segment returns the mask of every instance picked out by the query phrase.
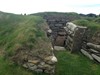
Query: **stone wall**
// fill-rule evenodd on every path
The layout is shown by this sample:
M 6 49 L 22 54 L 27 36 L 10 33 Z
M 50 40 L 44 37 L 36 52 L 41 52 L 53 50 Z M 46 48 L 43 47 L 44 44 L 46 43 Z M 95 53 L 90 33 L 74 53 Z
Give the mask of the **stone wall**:
M 66 35 L 67 33 L 65 43 L 67 50 L 68 48 L 71 52 L 75 52 L 80 50 L 83 42 L 83 37 L 85 32 L 87 28 L 88 27 L 78 26 L 70 22 L 68 22 L 64 28 L 66 31 Z
M 59 18 L 55 17 L 57 18 L 51 18 L 53 17 L 50 18 L 50 17 L 46 19 L 47 24 L 48 24 L 50 29 L 52 32 L 48 34 L 51 34 L 50 38 L 53 46 L 64 46 L 64 42 L 66 37 L 66 33 L 64 29 L 64 25 L 65 27 L 66 25 L 67 20 L 62 18 L 57 17 Z
M 57 58 L 55 56 L 53 52 L 52 46 L 50 40 L 46 35 L 46 32 L 45 32 L 48 28 L 48 25 L 46 24 L 43 26 L 44 25 L 40 26 L 44 28 L 42 28 L 44 32 L 44 36 L 42 39 L 42 37 L 36 38 L 37 40 L 38 41 L 34 42 L 34 48 L 33 46 L 30 50 L 30 47 L 25 44 L 24 46 L 23 44 L 23 47 L 17 49 L 15 54 L 11 57 L 12 60 L 20 65 L 24 66 L 23 67 L 28 69 L 32 71 L 47 73 L 51 75 L 53 75 L 55 72 L 55 66 L 57 62 Z M 48 32 L 50 32 L 49 30 Z M 30 44 L 29 42 L 28 44 Z
M 71 51 L 72 52 L 80 52 L 91 59 L 91 60 L 95 60 L 99 62 L 100 62 L 100 39 L 99 41 L 100 37 L 100 32 L 95 33 L 98 35 L 93 35 L 95 36 L 91 39 L 91 43 L 90 41 L 88 33 L 87 35 L 88 31 L 89 28 L 83 26 L 79 26 L 65 20 L 57 18 L 58 19 L 52 18 L 52 19 L 50 18 L 45 20 L 47 21 L 47 22 L 49 26 L 49 29 L 50 27 L 48 34 L 49 32 L 49 37 L 51 40 L 53 47 L 56 46 L 61 46 L 66 48 L 66 49 Z
M 53 55 L 55 54 L 53 53 L 51 44 L 49 44 L 46 42 L 40 41 L 41 44 L 38 44 L 38 48 L 33 48 L 35 49 L 30 50 L 26 47 L 22 48 L 18 50 L 17 51 L 13 57 L 11 57 L 12 60 L 20 65 L 21 65 L 26 68 L 30 70 L 38 72 L 42 72 L 47 73 L 52 75 L 53 73 L 54 75 L 55 70 L 55 66 L 57 62 L 57 58 Z
M 55 63 L 57 62 L 57 58 L 54 56 L 50 56 L 46 57 L 43 59 L 40 58 L 40 59 L 36 57 L 34 57 L 23 64 L 23 67 L 27 68 L 33 71 L 39 72 L 43 72 L 51 74 L 54 74 L 55 70 Z
M 92 60 L 96 60 L 96 61 L 100 62 L 100 31 L 97 31 L 92 38 L 90 42 L 85 42 L 84 40 L 84 44 L 82 46 L 81 52 L 86 56 Z
M 67 48 L 68 49 L 72 51 L 70 52 L 75 52 L 79 51 L 80 52 L 89 58 L 89 59 L 98 61 L 99 63 L 100 61 L 100 39 L 99 41 L 100 37 L 100 32 L 97 32 L 92 38 L 90 42 L 89 43 L 87 36 L 89 35 L 86 35 L 87 31 L 87 27 L 79 26 L 76 25 L 72 23 L 69 22 L 65 25 L 67 26 L 63 28 L 66 30 L 66 35 L 67 33 L 65 44 Z

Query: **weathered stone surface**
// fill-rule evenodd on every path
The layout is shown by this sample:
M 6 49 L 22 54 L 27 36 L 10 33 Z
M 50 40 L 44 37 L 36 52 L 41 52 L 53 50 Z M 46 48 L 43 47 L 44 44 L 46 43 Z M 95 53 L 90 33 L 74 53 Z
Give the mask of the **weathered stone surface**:
M 54 43 L 55 41 L 55 46 L 64 46 L 64 43 L 66 36 L 60 36 L 58 35 L 55 40 Z
M 39 63 L 38 68 L 43 69 L 45 68 L 44 65 L 40 65 Z
M 48 56 L 50 57 L 46 57 L 45 60 L 48 64 L 53 64 L 57 62 L 57 58 L 54 56 Z
M 86 28 L 88 27 L 78 26 L 70 22 L 66 21 L 64 21 L 66 20 L 60 17 L 49 16 L 49 17 L 44 18 L 47 19 L 47 23 L 48 23 L 50 28 L 52 31 L 51 36 L 50 34 L 51 39 L 50 37 L 53 46 L 52 50 L 59 50 L 54 46 L 62 46 L 67 48 L 65 49 L 68 49 L 72 52 L 80 51 L 86 56 L 92 60 L 96 59 L 96 60 L 100 62 L 99 55 L 100 57 L 100 45 L 99 46 L 98 44 L 100 44 L 100 41 L 99 42 L 100 36 L 100 32 L 97 33 L 93 39 L 92 37 L 93 42 L 95 43 L 98 45 L 87 43 L 88 41 L 89 43 L 90 38 L 89 40 L 89 36 L 87 36 L 87 33 L 86 33 L 88 29 Z M 54 62 L 56 61 L 57 62 L 56 58 L 54 57 L 55 58 L 51 57 L 48 57 L 44 60 L 46 61 L 46 65 L 50 65 L 54 63 L 52 61 L 54 61 Z M 43 71 L 50 72 L 52 71 L 46 70 Z M 62 48 L 61 50 L 63 50 Z M 53 60 L 51 61 L 49 60 Z
M 29 67 L 36 65 L 35 64 L 31 63 L 30 63 L 29 62 L 25 64 Z
M 72 39 L 69 35 L 67 38 L 67 40 L 69 40 L 72 44 L 73 41 L 73 37 Z
M 45 65 L 45 62 L 40 62 L 40 65 Z
M 88 27 L 78 26 L 70 22 L 69 21 L 66 25 L 66 27 L 64 27 L 64 28 L 66 32 L 66 36 L 65 45 L 71 52 L 75 52 L 80 50 L 82 46 L 83 38 L 85 32 L 87 28 Z
M 48 70 L 49 71 L 54 69 L 56 67 L 52 66 L 48 65 L 50 64 L 45 64 L 44 66 L 45 70 Z
M 88 46 L 93 49 L 100 51 L 100 45 L 96 45 L 92 43 L 87 43 L 87 47 Z
M 30 61 L 29 59 L 27 62 L 23 64 L 23 67 L 27 68 L 33 71 L 40 72 L 53 73 L 55 69 L 55 63 L 57 62 L 57 58 L 53 55 L 51 56 L 46 57 L 44 60 L 36 60 L 38 59 L 34 57 L 32 61 L 32 57 Z M 45 71 L 44 72 L 44 70 L 45 70 Z
M 26 64 L 21 65 L 26 68 L 28 68 L 28 65 Z
M 42 72 L 44 71 L 41 69 L 37 69 L 35 70 L 37 73 Z
M 97 60 L 99 63 L 100 61 L 100 57 L 94 54 L 92 54 L 93 58 Z
M 51 59 L 52 62 L 55 63 L 57 62 L 57 59 L 54 55 Z
M 49 70 L 51 71 L 45 70 L 43 71 L 46 73 L 50 73 L 52 75 L 54 74 L 54 70 Z
M 34 71 L 37 70 L 38 67 L 35 65 L 34 66 L 30 66 L 29 69 Z
M 52 40 L 53 46 L 64 46 L 64 42 L 66 33 L 64 29 L 64 25 L 65 26 L 67 21 L 66 20 L 59 17 L 58 18 L 54 17 L 55 18 L 50 17 L 48 18 L 44 18 L 46 19 L 49 26 L 52 31 L 51 36 L 54 38 L 51 38 L 51 40 L 54 39 L 53 42 Z
M 92 51 L 94 53 L 100 53 L 96 50 L 92 49 L 89 50 Z
M 39 60 L 28 60 L 29 63 L 36 64 L 40 62 Z
M 91 40 L 91 42 L 97 45 L 100 44 L 100 30 L 96 31 L 96 32 L 93 36 Z
M 81 48 L 81 52 L 90 59 L 93 60 L 93 57 L 86 51 L 82 49 Z
M 66 26 L 70 31 L 74 31 L 77 26 L 71 22 L 68 22 L 66 25 Z
M 60 46 L 54 46 L 54 50 L 59 51 L 66 50 L 64 47 Z
M 52 30 L 50 29 L 46 32 L 52 33 Z
M 47 61 L 50 61 L 51 60 L 53 56 L 48 56 L 50 57 L 47 57 L 43 60 Z

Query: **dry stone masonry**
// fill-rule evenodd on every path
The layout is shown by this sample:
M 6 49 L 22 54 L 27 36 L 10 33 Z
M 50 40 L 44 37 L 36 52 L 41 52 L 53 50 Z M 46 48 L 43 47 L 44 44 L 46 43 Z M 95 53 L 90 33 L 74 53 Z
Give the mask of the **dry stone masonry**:
M 100 62 L 100 31 L 97 31 L 94 35 L 90 41 L 89 41 L 85 39 L 83 42 L 83 43 L 82 47 L 81 52 L 90 59 L 92 60 L 96 60 L 96 61 Z
M 67 20 L 66 19 L 58 18 L 53 18 L 53 20 L 50 16 L 50 18 L 47 18 L 46 21 L 48 24 L 50 29 L 48 31 L 48 35 L 52 34 L 51 35 L 50 37 L 53 47 L 56 46 L 64 46 L 64 42 L 66 37 L 66 33 L 64 29 L 64 25 L 65 27 L 66 25 Z
M 49 45 L 49 50 L 47 47 L 49 44 L 48 43 L 44 44 L 46 45 L 45 49 L 46 47 L 46 50 L 41 50 L 41 48 L 39 48 L 38 52 L 34 52 L 36 51 L 36 49 L 30 50 L 32 51 L 25 49 L 27 48 L 19 50 L 12 58 L 13 61 L 19 63 L 17 64 L 21 65 L 26 68 L 30 70 L 35 71 L 38 73 L 39 72 L 44 72 L 52 75 L 53 73 L 54 75 L 55 69 L 55 64 L 57 63 L 57 59 L 54 55 L 50 46 Z
M 80 50 L 81 48 L 81 46 L 83 42 L 83 37 L 85 32 L 87 28 L 88 27 L 78 26 L 70 22 L 69 22 L 65 25 L 67 26 L 63 28 L 67 31 L 66 32 L 67 36 L 66 37 L 65 44 L 68 49 L 72 51 L 70 52 L 75 52 Z
M 66 48 L 66 49 L 71 51 L 72 52 L 80 52 L 92 60 L 96 60 L 96 61 L 100 62 L 100 32 L 97 32 L 97 35 L 95 35 L 96 39 L 93 37 L 91 42 L 89 41 L 87 37 L 88 37 L 87 33 L 88 29 L 87 27 L 81 26 L 76 25 L 71 22 L 68 22 L 67 20 L 60 18 L 62 19 L 58 18 L 50 18 L 52 17 L 48 18 L 47 17 L 46 21 L 48 24 L 50 29 L 47 31 L 48 36 L 51 40 L 53 48 L 55 48 L 55 46 L 61 46 Z
M 57 62 L 57 58 L 54 56 L 47 56 L 49 57 L 45 57 L 43 60 L 35 57 L 29 60 L 27 61 L 29 62 L 24 63 L 23 66 L 24 67 L 29 69 L 33 71 L 40 72 L 46 72 L 44 73 L 54 74 L 55 68 L 55 63 Z
M 51 42 L 47 41 L 49 40 L 47 36 L 46 37 L 46 33 L 44 33 L 45 35 L 44 34 L 45 40 L 42 38 L 41 37 L 37 38 L 37 39 L 36 43 L 35 43 L 33 48 L 31 50 L 26 44 L 22 46 L 24 47 L 22 47 L 17 49 L 15 53 L 11 58 L 12 60 L 20 65 L 24 66 L 23 67 L 28 69 L 32 71 L 36 71 L 38 74 L 38 72 L 47 73 L 50 75 L 53 75 L 55 72 L 55 66 L 57 62 L 57 59 L 54 54 L 53 51 L 52 47 Z M 43 27 L 45 28 L 41 28 L 45 31 L 48 27 L 47 23 L 46 25 L 42 26 Z

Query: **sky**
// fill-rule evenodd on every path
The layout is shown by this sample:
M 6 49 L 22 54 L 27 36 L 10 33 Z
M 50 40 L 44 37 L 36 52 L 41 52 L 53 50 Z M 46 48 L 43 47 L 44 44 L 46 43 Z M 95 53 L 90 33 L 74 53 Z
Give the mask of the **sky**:
M 100 0 L 0 0 L 0 11 L 12 13 L 19 14 L 24 14 L 24 13 L 28 14 L 40 12 L 48 12 L 46 11 L 53 12 L 51 11 L 58 12 L 74 12 L 86 14 L 91 13 L 100 14 Z

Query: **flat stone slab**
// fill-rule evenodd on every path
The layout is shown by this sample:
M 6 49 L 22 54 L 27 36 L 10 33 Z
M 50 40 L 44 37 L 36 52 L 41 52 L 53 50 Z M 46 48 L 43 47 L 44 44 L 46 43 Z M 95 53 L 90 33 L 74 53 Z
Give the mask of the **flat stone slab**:
M 67 50 L 63 47 L 59 46 L 54 46 L 54 50 L 60 51 Z
M 81 48 L 81 52 L 90 59 L 93 60 L 93 57 L 86 51 L 82 49 Z
M 92 54 L 93 58 L 96 59 L 100 64 L 100 57 L 94 54 Z

